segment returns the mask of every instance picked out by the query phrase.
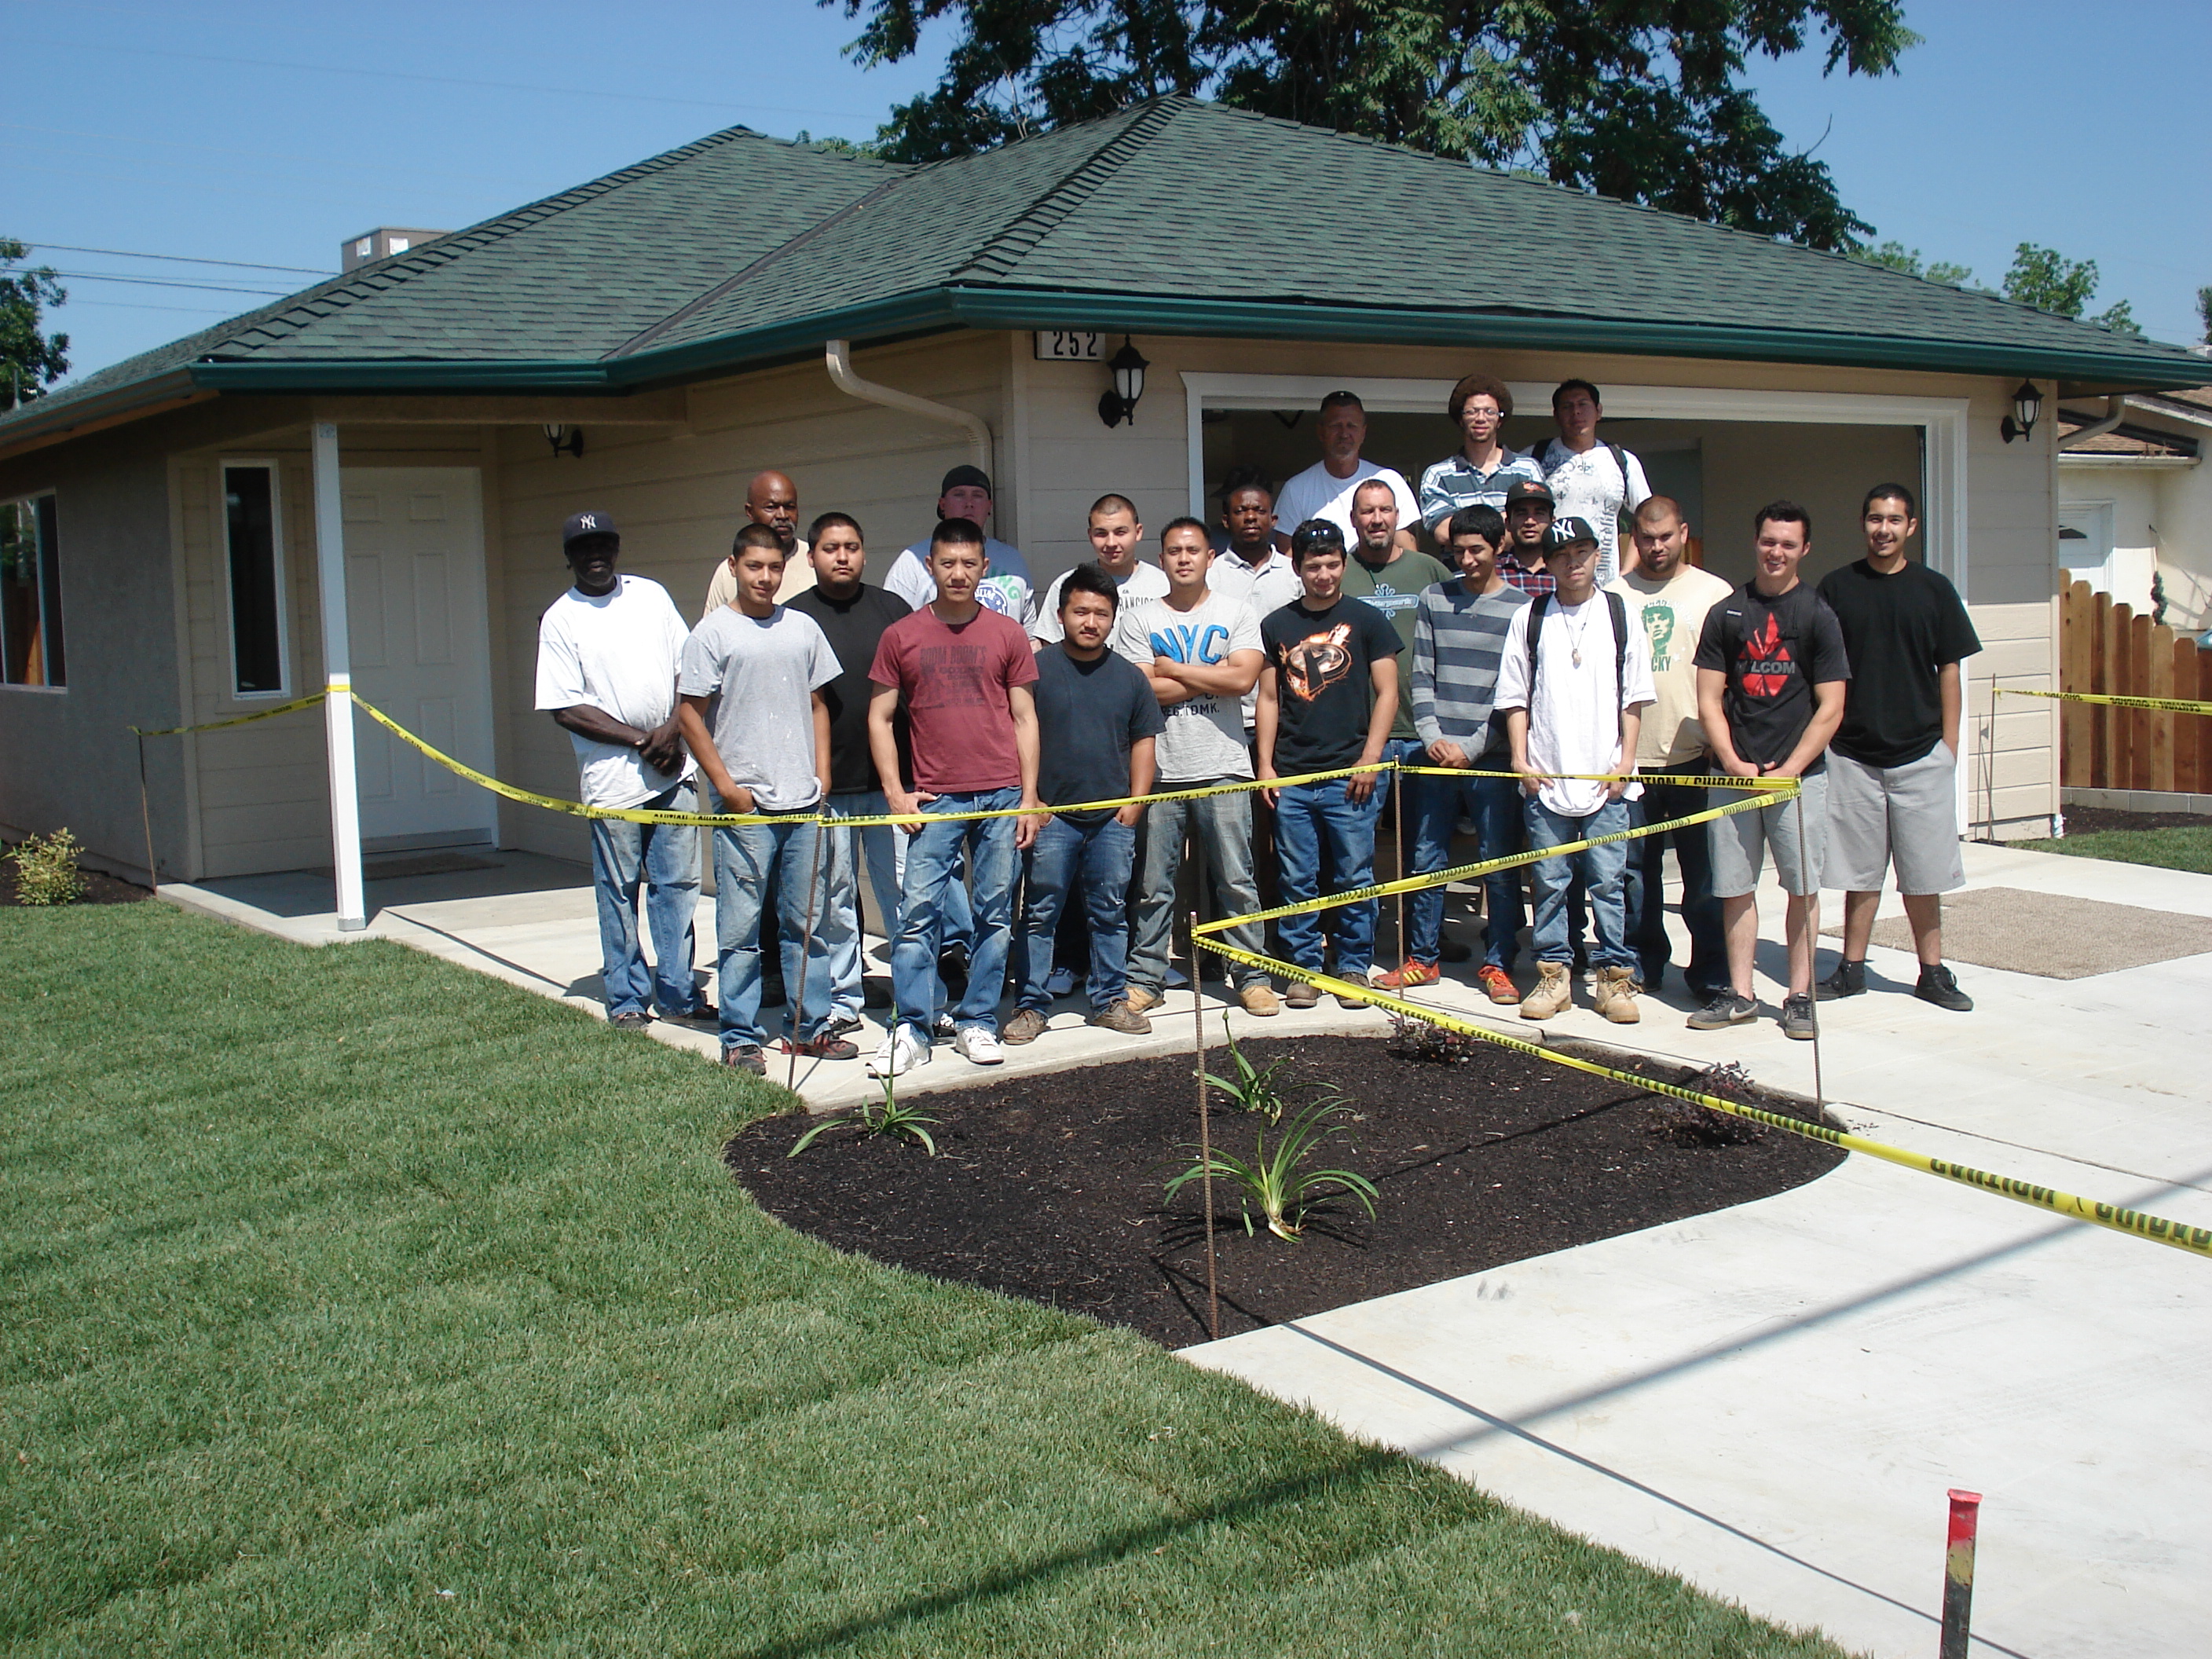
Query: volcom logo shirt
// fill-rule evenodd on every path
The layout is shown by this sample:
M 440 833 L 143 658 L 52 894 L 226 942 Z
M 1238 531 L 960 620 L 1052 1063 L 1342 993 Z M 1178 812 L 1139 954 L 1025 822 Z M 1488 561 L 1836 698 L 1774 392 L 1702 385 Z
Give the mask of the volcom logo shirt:
M 1705 617 L 1694 660 L 1696 669 L 1720 671 L 1727 676 L 1723 702 L 1733 744 L 1740 759 L 1765 766 L 1785 763 L 1802 738 L 1814 713 L 1813 685 L 1851 678 L 1842 633 L 1833 610 L 1802 581 L 1771 600 L 1749 583 L 1715 604 Z M 1805 769 L 1808 776 L 1825 769 L 1824 756 Z

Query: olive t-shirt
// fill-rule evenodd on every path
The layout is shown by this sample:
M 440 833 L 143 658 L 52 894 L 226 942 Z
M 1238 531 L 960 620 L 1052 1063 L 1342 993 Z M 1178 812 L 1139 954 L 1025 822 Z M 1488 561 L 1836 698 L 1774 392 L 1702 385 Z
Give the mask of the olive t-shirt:
M 1412 709 L 1412 677 L 1409 670 L 1419 596 L 1428 586 L 1456 581 L 1456 575 L 1430 554 L 1406 550 L 1395 560 L 1382 566 L 1369 566 L 1355 555 L 1346 561 L 1341 592 L 1367 603 L 1389 620 L 1398 637 L 1401 656 L 1398 712 L 1390 734 L 1394 739 L 1413 740 L 1417 736 Z
M 1885 576 L 1863 559 L 1831 573 L 1820 582 L 1820 593 L 1835 612 L 1854 671 L 1843 720 L 1831 745 L 1834 750 L 1869 767 L 1886 769 L 1908 765 L 1926 757 L 1943 738 L 1939 670 L 1978 653 L 1982 647 L 1965 607 L 1948 579 L 1913 562 Z

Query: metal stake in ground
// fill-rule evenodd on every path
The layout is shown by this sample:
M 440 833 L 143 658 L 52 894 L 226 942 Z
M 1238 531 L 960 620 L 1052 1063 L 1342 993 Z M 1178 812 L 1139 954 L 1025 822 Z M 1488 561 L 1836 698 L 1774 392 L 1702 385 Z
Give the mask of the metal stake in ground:
M 1215 1215 L 1210 1137 L 1209 1092 L 1206 1072 L 1206 1037 L 1202 1002 L 1199 994 L 1200 963 L 1197 933 L 1198 914 L 1194 908 L 1189 917 L 1192 931 L 1189 942 L 1190 976 L 1194 1003 L 1195 1074 L 1200 1125 L 1206 1237 L 1209 1340 L 1218 1340 L 1218 1296 L 1214 1229 Z
M 1396 854 L 1396 876 L 1402 877 L 1407 874 L 1407 853 L 1408 846 L 1408 828 L 1404 817 L 1403 771 L 1395 765 L 1392 773 L 1392 811 Z M 1397 896 L 1398 959 L 1401 969 L 1407 961 L 1407 896 L 1401 892 Z
M 808 969 L 815 925 L 822 841 L 827 830 L 818 821 L 815 825 L 808 884 L 808 892 L 798 987 L 787 1014 L 794 1040 L 787 1041 L 788 1058 L 787 1088 L 795 1090 L 795 1072 L 799 1044 L 806 1040 L 801 1034 Z M 781 939 L 776 944 L 780 956 Z
M 1808 994 L 1813 1034 L 1815 1109 L 1815 1122 L 1825 1117 L 1825 1096 L 1822 1078 L 1818 1003 L 1818 983 L 1815 976 Z M 1820 890 L 1818 881 L 1804 907 L 1804 926 L 1809 975 L 1817 975 L 1817 929 L 1815 923 Z M 1810 873 L 1802 808 L 1802 779 L 1799 779 L 1799 791 L 1793 801 L 1800 852 L 1800 870 Z
M 144 830 L 149 861 L 149 889 L 158 895 L 158 873 L 156 869 L 153 839 L 150 830 L 150 820 L 145 760 L 144 735 L 137 733 L 139 783 L 141 789 L 142 825 Z
M 1949 1510 L 1939 1659 L 1967 1659 L 1972 1595 L 1980 1494 L 1955 1489 L 1948 1491 Z

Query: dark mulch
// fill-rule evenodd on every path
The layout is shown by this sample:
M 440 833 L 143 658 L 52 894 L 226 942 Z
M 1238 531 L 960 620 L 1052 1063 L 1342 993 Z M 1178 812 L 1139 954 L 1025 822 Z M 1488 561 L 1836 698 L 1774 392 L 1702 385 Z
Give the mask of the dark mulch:
M 1737 1121 L 1482 1043 L 1459 1061 L 1416 1059 L 1375 1039 L 1313 1036 L 1251 1042 L 1246 1052 L 1257 1066 L 1289 1054 L 1282 1076 L 1293 1109 L 1333 1090 L 1356 1101 L 1310 1167 L 1346 1167 L 1375 1180 L 1382 1194 L 1375 1222 L 1348 1200 L 1310 1222 L 1300 1244 L 1243 1229 L 1233 1195 L 1217 1182 L 1217 1251 L 1224 1336 L 1778 1193 L 1820 1176 L 1845 1155 L 1827 1145 L 1773 1130 L 1745 1145 L 1680 1145 L 1663 1132 L 1667 1113 L 1740 1127 Z M 794 1228 L 887 1263 L 1036 1300 L 1134 1329 L 1171 1348 L 1206 1339 L 1202 1194 L 1194 1182 L 1164 1206 L 1164 1181 L 1194 1162 L 1198 1126 L 1191 1060 L 1175 1057 L 1110 1064 L 925 1097 L 939 1156 L 904 1140 L 833 1127 L 796 1159 L 785 1156 L 810 1121 L 786 1116 L 757 1122 L 726 1145 L 724 1159 L 764 1208 Z M 1211 1114 L 1217 1147 L 1249 1158 L 1259 1119 L 1218 1103 Z M 1684 1071 L 1645 1063 L 1646 1074 L 1680 1082 Z M 1227 1073 L 1226 1053 L 1213 1048 L 1212 1070 Z M 1764 1098 L 1753 1103 L 1802 1115 L 1797 1109 Z
M 87 890 L 76 902 L 88 904 L 127 903 L 143 901 L 153 896 L 149 890 L 112 876 L 86 870 Z M 15 864 L 0 857 L 0 906 L 15 906 L 18 904 Z
M 2212 817 L 2183 812 L 2136 812 L 2081 805 L 2067 805 L 2063 811 L 2068 836 L 2115 830 L 2146 830 L 2177 828 L 2212 828 Z

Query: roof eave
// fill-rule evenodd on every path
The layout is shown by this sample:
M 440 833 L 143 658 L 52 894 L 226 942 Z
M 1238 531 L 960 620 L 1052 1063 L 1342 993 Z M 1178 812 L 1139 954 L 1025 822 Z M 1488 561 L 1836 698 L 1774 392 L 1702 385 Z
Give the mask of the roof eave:
M 74 398 L 48 411 L 41 400 L 27 404 L 0 426 L 0 460 L 111 427 L 148 417 L 213 395 L 198 389 L 185 370 L 178 369 L 111 388 L 95 395 Z

